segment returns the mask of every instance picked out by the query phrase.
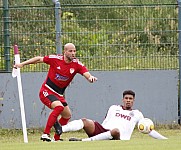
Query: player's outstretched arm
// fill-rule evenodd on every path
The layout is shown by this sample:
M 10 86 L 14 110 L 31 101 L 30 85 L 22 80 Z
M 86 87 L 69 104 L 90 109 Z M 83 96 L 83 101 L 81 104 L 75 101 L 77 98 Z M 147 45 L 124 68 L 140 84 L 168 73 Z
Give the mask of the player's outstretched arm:
M 39 56 L 35 56 L 37 57 L 34 57 L 30 59 L 20 63 L 14 65 L 14 68 L 21 68 L 25 65 L 32 64 L 40 63 L 43 62 L 43 57 Z
M 156 139 L 169 139 L 167 138 L 156 131 L 154 130 L 152 130 L 148 135 Z
M 93 76 L 88 72 L 86 72 L 82 75 L 91 83 L 92 83 L 98 80 L 97 79 L 97 78 Z

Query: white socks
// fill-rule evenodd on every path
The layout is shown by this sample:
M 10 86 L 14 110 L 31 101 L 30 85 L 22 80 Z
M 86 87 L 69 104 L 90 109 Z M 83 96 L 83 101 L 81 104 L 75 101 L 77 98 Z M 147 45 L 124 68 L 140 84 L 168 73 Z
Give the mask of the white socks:
M 84 125 L 82 120 L 80 118 L 79 120 L 75 120 L 70 122 L 66 125 L 62 126 L 62 131 L 65 132 L 73 131 L 77 131 L 81 129 L 83 129 Z M 102 133 L 92 137 L 88 138 L 82 139 L 82 141 L 87 141 L 102 140 L 109 140 L 113 138 L 111 135 L 111 132 L 109 131 Z
M 65 132 L 73 131 L 77 131 L 81 129 L 83 129 L 84 125 L 82 120 L 80 118 L 79 120 L 75 120 L 70 122 L 66 125 L 62 126 L 62 131 Z
M 157 131 L 153 130 L 149 133 L 150 136 L 156 139 L 169 139 L 165 137 L 158 133 Z
M 80 118 L 79 120 L 75 120 L 70 122 L 66 125 L 62 126 L 62 131 L 65 132 L 73 131 L 77 131 L 81 129 L 83 129 L 84 125 L 83 121 Z M 109 131 L 102 133 L 92 137 L 88 138 L 85 138 L 81 140 L 83 141 L 88 141 L 103 140 L 109 140 L 113 138 L 111 135 L 111 132 Z M 153 130 L 149 133 L 149 137 L 150 136 L 156 139 L 169 139 L 165 137 L 161 135 L 161 134 L 154 130 Z
M 111 132 L 110 131 L 106 131 L 108 132 L 101 133 L 95 136 L 88 138 L 82 139 L 82 141 L 89 141 L 102 140 L 109 140 L 113 138 L 111 135 Z

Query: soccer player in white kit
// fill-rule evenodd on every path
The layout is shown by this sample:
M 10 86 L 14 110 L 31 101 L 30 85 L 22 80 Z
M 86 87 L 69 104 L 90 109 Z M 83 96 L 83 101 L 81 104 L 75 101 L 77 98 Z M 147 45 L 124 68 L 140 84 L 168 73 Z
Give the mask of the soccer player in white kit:
M 140 119 L 144 118 L 143 114 L 138 110 L 133 110 L 132 107 L 134 103 L 135 97 L 135 93 L 131 90 L 127 90 L 123 92 L 123 100 L 122 98 L 123 105 L 112 105 L 109 109 L 105 118 L 102 124 L 99 124 L 98 122 L 88 119 L 84 118 L 77 120 L 72 121 L 70 122 L 66 125 L 62 126 L 62 132 L 76 131 L 81 129 L 85 129 L 84 130 L 88 136 L 89 137 L 84 139 L 70 138 L 69 141 L 84 141 L 105 140 L 130 140 L 131 136 L 136 125 L 139 121 Z M 163 136 L 153 129 L 149 134 L 152 137 L 158 139 L 167 139 L 167 138 Z

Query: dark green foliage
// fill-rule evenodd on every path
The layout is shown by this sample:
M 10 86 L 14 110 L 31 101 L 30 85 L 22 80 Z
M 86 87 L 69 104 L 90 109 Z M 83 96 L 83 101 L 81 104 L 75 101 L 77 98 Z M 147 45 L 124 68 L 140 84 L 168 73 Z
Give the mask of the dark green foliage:
M 77 57 L 91 70 L 112 70 L 135 69 L 174 69 L 178 68 L 178 61 L 177 57 L 178 53 L 178 37 L 177 33 L 178 23 L 178 8 L 175 1 L 158 1 L 154 0 L 150 1 L 145 0 L 129 1 L 123 1 L 117 0 L 111 1 L 105 0 L 101 1 L 87 0 L 69 0 L 61 1 L 61 25 L 62 33 L 61 40 L 63 45 L 68 42 L 71 42 L 75 44 L 77 48 Z M 54 4 L 49 0 L 40 1 L 40 0 L 35 1 L 27 0 L 23 1 L 19 0 L 15 1 L 9 0 L 10 8 L 10 45 L 18 44 L 21 54 L 22 61 L 41 54 L 42 56 L 56 53 L 55 32 L 55 25 Z M 24 71 L 47 71 L 47 66 L 38 64 L 24 68 Z M 11 48 L 11 61 L 13 61 L 13 51 Z M 3 44 L 3 31 L 0 40 Z M 3 52 L 3 47 L 0 47 L 1 52 Z M 1 54 L 1 60 L 5 57 Z M 171 5 L 162 5 L 164 4 L 173 4 Z M 3 62 L 0 67 L 3 68 Z

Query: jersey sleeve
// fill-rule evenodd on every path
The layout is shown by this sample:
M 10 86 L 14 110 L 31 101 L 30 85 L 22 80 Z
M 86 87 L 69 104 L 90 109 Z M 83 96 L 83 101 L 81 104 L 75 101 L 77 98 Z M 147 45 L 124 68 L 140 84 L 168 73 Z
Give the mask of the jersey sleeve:
M 140 110 L 137 110 L 139 114 L 138 117 L 138 119 L 137 123 L 142 119 L 144 118 L 143 114 L 142 113 L 142 112 L 138 111 Z
M 79 70 L 78 72 L 82 75 L 86 72 L 88 72 L 88 71 L 87 67 L 83 65 L 80 61 L 76 62 L 78 63 L 78 69 L 79 67 L 78 71 Z
M 45 63 L 51 65 L 58 59 L 60 59 L 61 56 L 57 55 L 50 55 L 48 56 L 44 56 L 43 61 Z
M 110 107 L 107 112 L 106 116 L 102 124 L 103 125 L 107 123 L 109 121 L 112 109 L 114 109 L 114 105 L 110 106 Z
M 51 62 L 49 58 L 49 56 L 44 56 L 43 61 L 44 63 L 48 64 L 52 63 Z

